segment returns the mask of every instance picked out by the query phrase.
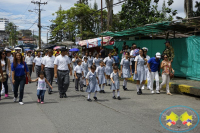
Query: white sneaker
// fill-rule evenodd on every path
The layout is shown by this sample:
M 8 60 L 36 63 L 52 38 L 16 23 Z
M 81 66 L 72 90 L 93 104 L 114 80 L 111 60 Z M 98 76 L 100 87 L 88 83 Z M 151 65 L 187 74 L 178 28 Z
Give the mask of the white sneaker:
M 160 94 L 160 92 L 158 91 L 155 92 L 158 94 Z
M 140 89 L 144 90 L 146 88 L 143 87 Z
M 154 94 L 154 91 L 152 89 L 151 93 Z
M 17 100 L 17 98 L 14 97 L 13 100 L 15 103 Z
M 24 103 L 23 102 L 19 102 L 20 105 L 24 105 Z

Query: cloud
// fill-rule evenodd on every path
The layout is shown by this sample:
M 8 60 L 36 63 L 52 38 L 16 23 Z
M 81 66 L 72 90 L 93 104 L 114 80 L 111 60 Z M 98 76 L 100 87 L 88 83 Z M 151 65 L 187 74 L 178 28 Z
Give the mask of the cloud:
M 38 5 L 36 4 L 31 3 L 32 0 L 1 0 L 0 14 L 1 18 L 7 18 L 12 22 L 14 22 L 18 27 L 19 25 L 18 29 L 28 29 L 37 31 L 36 33 L 35 31 L 36 36 L 38 34 L 38 29 L 37 24 L 38 14 L 34 12 L 28 12 L 28 10 L 31 10 L 38 9 Z M 41 8 L 46 11 L 42 11 L 41 15 L 42 21 L 41 19 L 42 25 L 43 26 L 47 26 L 51 24 L 50 20 L 55 19 L 55 16 L 52 16 L 52 13 L 55 13 L 58 9 L 61 4 L 62 8 L 66 10 L 74 6 L 74 3 L 79 0 L 41 0 L 43 2 L 48 2 L 48 4 L 46 5 L 41 5 Z M 178 15 L 176 15 L 184 18 L 185 17 L 184 8 L 184 0 L 174 0 L 174 2 L 170 7 L 174 10 L 178 10 Z M 122 3 L 113 7 L 114 11 L 114 13 L 119 13 L 117 12 L 121 11 L 121 7 Z M 42 29 L 42 39 L 45 43 L 46 41 L 46 34 L 47 30 L 46 29 Z M 159 10 L 163 9 L 162 8 L 163 0 L 160 0 L 158 4 Z M 92 8 L 95 1 L 95 0 L 89 0 L 89 6 L 90 4 Z M 99 9 L 101 8 L 101 2 L 100 0 L 96 0 Z M 106 5 L 105 0 L 103 0 L 103 7 L 107 6 Z M 119 2 L 119 0 L 114 0 L 114 4 L 115 3 Z M 167 2 L 169 0 L 165 0 L 167 4 Z M 196 0 L 192 1 L 195 3 Z M 35 0 L 35 1 L 39 1 L 40 0 Z

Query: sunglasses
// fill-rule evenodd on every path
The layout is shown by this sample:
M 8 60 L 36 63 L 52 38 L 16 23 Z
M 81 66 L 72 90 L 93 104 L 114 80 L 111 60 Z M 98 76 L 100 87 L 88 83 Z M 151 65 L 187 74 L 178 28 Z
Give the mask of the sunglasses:
M 2 53 L 2 55 L 5 55 L 5 53 Z

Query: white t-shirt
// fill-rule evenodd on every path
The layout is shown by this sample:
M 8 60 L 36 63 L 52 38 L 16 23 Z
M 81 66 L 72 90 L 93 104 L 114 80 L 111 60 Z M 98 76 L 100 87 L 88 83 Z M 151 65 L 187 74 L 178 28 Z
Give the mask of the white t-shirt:
M 81 74 L 82 74 L 83 70 L 83 67 L 80 65 L 81 66 L 77 65 L 74 69 L 75 72 Z
M 149 59 L 150 61 L 150 56 L 146 55 L 147 63 Z M 148 69 L 148 67 L 146 63 L 145 68 L 146 69 Z
M 34 62 L 36 66 L 41 66 L 42 60 L 42 58 L 40 57 L 35 57 L 33 61 Z
M 134 55 L 134 50 L 131 50 L 130 55 L 133 56 L 134 56 L 133 53 Z M 130 61 L 134 61 L 134 58 L 131 58 Z
M 55 58 L 54 56 L 48 57 L 50 56 L 47 56 L 43 58 L 43 60 L 42 64 L 45 65 L 45 68 L 54 68 L 54 64 Z
M 15 58 L 11 55 L 10 57 L 6 57 L 10 60 L 10 64 L 12 64 L 14 59 Z
M 5 61 L 3 60 L 1 60 L 1 64 L 4 64 L 4 66 L 2 68 L 3 71 L 7 70 L 5 69 Z M 8 66 L 8 65 L 7 64 L 7 66 Z
M 38 90 L 46 90 L 46 85 L 45 78 L 43 79 L 39 78 L 38 81 L 37 91 Z
M 32 56 L 28 57 L 30 56 L 26 56 L 25 61 L 27 65 L 32 65 L 34 58 Z
M 58 66 L 57 69 L 60 70 L 69 70 L 68 65 L 68 64 L 72 63 L 71 62 L 68 56 L 64 56 L 60 55 L 56 57 L 54 62 L 55 63 L 53 64 Z

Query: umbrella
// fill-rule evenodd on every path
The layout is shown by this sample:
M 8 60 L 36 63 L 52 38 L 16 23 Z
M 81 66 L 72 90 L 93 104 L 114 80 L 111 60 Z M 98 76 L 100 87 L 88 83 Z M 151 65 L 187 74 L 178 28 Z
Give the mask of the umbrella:
M 54 50 L 61 49 L 61 47 L 59 46 L 57 46 L 53 48 Z
M 80 50 L 77 48 L 73 48 L 68 51 L 72 52 L 76 52 Z

